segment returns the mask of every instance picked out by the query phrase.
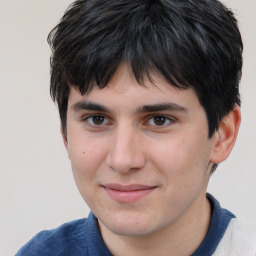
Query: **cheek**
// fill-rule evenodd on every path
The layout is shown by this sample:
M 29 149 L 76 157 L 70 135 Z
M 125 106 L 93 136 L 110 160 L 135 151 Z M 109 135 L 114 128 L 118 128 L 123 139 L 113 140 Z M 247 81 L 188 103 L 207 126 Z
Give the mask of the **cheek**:
M 151 153 L 151 158 L 153 163 L 156 167 L 166 178 L 168 183 L 175 183 L 174 187 L 179 184 L 181 186 L 187 186 L 188 184 L 200 182 L 204 177 L 209 162 L 209 158 L 210 152 L 208 143 L 206 141 L 191 139 L 181 139 L 177 138 L 170 141 L 166 140 L 163 144 L 158 144 Z
M 209 152 L 205 144 L 203 143 L 204 148 L 199 148 L 203 145 L 196 144 L 194 140 L 192 141 L 173 140 L 172 143 L 166 143 L 166 146 L 157 146 L 152 153 L 153 164 L 155 168 L 161 174 L 166 197 L 162 197 L 162 204 L 166 206 L 166 210 L 168 213 L 172 213 L 176 216 L 180 215 L 198 196 L 206 187 L 208 178 L 207 169 L 209 158 Z
M 74 176 L 77 183 L 86 183 L 90 182 L 94 179 L 97 174 L 97 171 L 103 163 L 105 155 L 105 149 L 101 143 L 96 141 L 92 141 L 89 139 L 84 140 L 80 138 L 80 139 L 69 141 L 68 150 Z
M 168 170 L 172 170 L 172 172 L 178 172 L 178 171 L 183 165 L 187 163 L 187 159 L 191 157 L 190 149 L 190 145 L 187 143 L 178 139 L 174 140 L 170 141 L 166 140 L 162 143 L 156 143 L 156 145 L 152 150 L 151 154 L 151 158 L 155 164 L 156 165 L 161 169 Z
M 72 169 L 74 179 L 78 189 L 82 197 L 87 204 L 91 207 L 94 205 L 94 200 L 97 201 L 96 197 L 98 188 L 97 183 L 99 179 L 99 171 L 104 162 L 104 150 L 103 146 L 99 143 L 93 143 L 87 140 L 85 141 L 78 140 L 80 141 L 73 141 L 69 146 L 69 152 Z

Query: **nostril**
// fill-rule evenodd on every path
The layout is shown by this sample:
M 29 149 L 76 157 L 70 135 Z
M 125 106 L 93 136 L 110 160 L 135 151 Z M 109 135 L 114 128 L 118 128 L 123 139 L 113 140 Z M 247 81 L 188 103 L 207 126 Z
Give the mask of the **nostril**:
M 140 154 L 139 152 L 136 156 L 128 155 L 122 155 L 122 156 L 119 154 L 114 155 L 113 153 L 107 156 L 107 160 L 106 161 L 108 166 L 113 170 L 119 172 L 125 173 L 142 169 L 144 167 L 145 163 L 145 159 L 147 159 L 142 155 L 138 155 Z

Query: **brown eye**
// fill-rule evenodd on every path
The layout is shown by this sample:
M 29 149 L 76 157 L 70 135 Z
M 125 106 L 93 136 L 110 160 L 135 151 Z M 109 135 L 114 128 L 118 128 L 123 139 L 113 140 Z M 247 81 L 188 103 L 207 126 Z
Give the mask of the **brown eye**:
M 96 125 L 100 125 L 104 123 L 104 119 L 106 119 L 102 116 L 94 116 L 92 119 L 93 123 Z
M 90 125 L 98 126 L 100 125 L 104 125 L 108 123 L 107 119 L 104 116 L 100 115 L 94 115 L 92 116 L 88 116 L 86 119 L 87 122 L 91 124 Z
M 154 120 L 154 124 L 158 126 L 162 126 L 165 125 L 167 120 L 166 121 L 166 117 L 162 116 L 156 116 L 152 119 Z
M 173 119 L 167 116 L 161 115 L 157 115 L 150 117 L 147 122 L 148 125 L 158 127 L 162 127 L 166 126 L 170 124 L 175 121 Z

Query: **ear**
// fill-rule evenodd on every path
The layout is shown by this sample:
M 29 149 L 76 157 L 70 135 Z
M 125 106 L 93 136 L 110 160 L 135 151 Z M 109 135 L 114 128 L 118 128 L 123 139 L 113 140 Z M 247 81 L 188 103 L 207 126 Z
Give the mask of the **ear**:
M 237 136 L 241 120 L 241 114 L 240 107 L 236 104 L 235 103 L 233 110 L 228 113 L 222 120 L 217 131 L 215 133 L 213 137 L 213 145 L 211 157 L 210 161 L 213 163 L 219 163 L 223 161 L 229 156 L 236 141 Z

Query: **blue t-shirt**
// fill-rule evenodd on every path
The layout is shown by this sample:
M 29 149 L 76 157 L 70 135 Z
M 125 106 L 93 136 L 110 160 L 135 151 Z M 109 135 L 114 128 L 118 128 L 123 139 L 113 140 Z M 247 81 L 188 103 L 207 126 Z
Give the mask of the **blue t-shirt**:
M 112 255 L 106 246 L 101 236 L 96 217 L 91 212 L 87 219 L 81 219 L 66 223 L 55 229 L 47 231 L 43 231 L 39 233 L 20 249 L 16 256 L 110 256 Z M 213 254 L 222 238 L 231 219 L 235 217 L 231 212 L 221 208 L 217 200 L 209 194 L 206 195 L 211 205 L 212 215 L 209 229 L 205 238 L 199 247 L 191 256 L 209 256 Z

